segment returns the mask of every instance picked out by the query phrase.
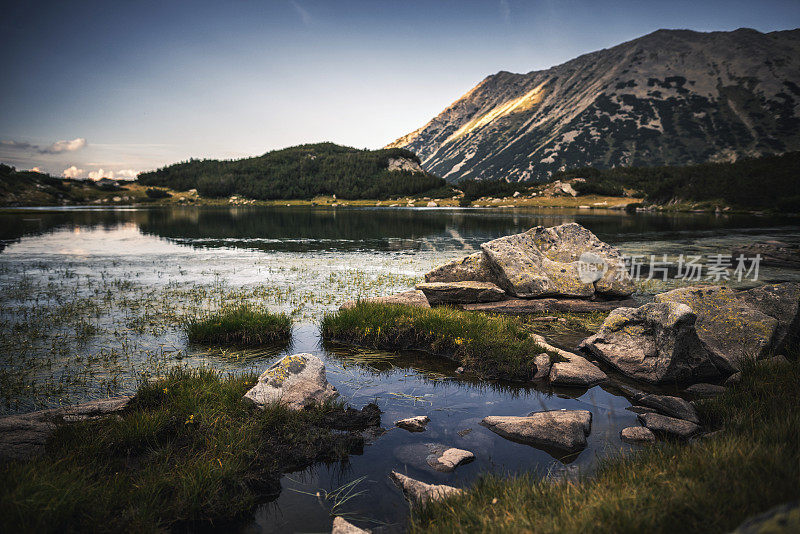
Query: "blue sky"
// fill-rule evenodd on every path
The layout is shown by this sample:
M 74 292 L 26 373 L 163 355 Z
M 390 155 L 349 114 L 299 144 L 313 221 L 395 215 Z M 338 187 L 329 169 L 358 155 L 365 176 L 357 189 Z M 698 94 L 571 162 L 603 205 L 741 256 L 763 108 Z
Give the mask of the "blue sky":
M 422 125 L 488 75 L 503 70 L 522 72 L 547 68 L 587 52 L 609 47 L 661 28 L 685 28 L 707 31 L 752 27 L 763 32 L 800 27 L 799 1 L 513 1 L 364 1 L 340 2 L 307 0 L 196 2 L 163 1 L 45 2 L 31 1 L 4 5 L 0 22 L 0 59 L 4 73 L 0 91 L 0 160 L 24 169 L 35 167 L 59 175 L 113 175 L 120 177 L 192 157 L 238 158 L 304 142 L 331 141 L 352 146 L 377 148 Z

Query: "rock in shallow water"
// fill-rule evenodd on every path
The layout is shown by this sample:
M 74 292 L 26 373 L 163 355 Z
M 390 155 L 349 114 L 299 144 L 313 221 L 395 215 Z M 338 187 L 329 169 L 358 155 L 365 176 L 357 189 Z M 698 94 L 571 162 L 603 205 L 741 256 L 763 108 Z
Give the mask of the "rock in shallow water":
M 606 380 L 607 375 L 596 366 L 584 358 L 574 354 L 567 362 L 557 362 L 552 365 L 549 377 L 550 381 L 553 385 L 567 386 L 590 387 L 598 384 Z
M 475 455 L 471 452 L 466 450 L 455 448 L 445 448 L 437 447 L 427 456 L 426 461 L 433 469 L 442 472 L 452 472 L 460 465 L 471 462 L 475 459 Z
M 451 486 L 443 485 L 435 485 L 424 483 L 392 470 L 390 477 L 393 481 L 402 491 L 405 497 L 411 502 L 422 503 L 432 500 L 440 500 L 451 496 L 463 494 L 463 490 Z
M 644 393 L 643 392 L 625 391 L 636 403 L 653 409 L 657 412 L 668 416 L 689 421 L 695 423 L 699 423 L 699 418 L 694 407 L 687 401 L 679 397 Z
M 319 358 L 310 354 L 297 354 L 282 358 L 259 376 L 257 384 L 245 394 L 245 398 L 251 401 L 261 408 L 273 403 L 281 403 L 291 409 L 298 410 L 303 409 L 315 404 L 321 404 L 339 394 L 334 387 L 327 382 L 324 364 Z
M 337 516 L 333 521 L 331 534 L 370 534 L 371 530 L 366 529 L 362 529 L 354 525 L 341 517 Z
M 696 424 L 692 422 L 670 417 L 655 413 L 645 413 L 638 416 L 640 422 L 654 433 L 684 439 L 686 439 L 696 434 L 700 431 L 700 427 Z
M 494 284 L 487 282 L 463 281 L 461 282 L 441 282 L 423 283 L 416 285 L 417 289 L 423 292 L 430 305 L 453 304 L 500 301 L 506 298 L 505 292 Z
M 652 443 L 656 441 L 655 435 L 652 431 L 645 427 L 629 427 L 622 429 L 620 436 L 623 441 L 630 443 Z
M 591 430 L 592 413 L 585 410 L 558 410 L 552 411 L 534 412 L 525 417 L 509 416 L 490 416 L 483 419 L 481 424 L 501 436 L 516 441 L 539 447 L 549 447 L 568 452 L 576 452 L 582 450 L 586 447 L 586 439 Z
M 407 418 L 396 421 L 395 424 L 398 427 L 407 430 L 411 432 L 422 432 L 426 429 L 426 425 L 430 422 L 429 416 L 415 416 L 413 417 Z

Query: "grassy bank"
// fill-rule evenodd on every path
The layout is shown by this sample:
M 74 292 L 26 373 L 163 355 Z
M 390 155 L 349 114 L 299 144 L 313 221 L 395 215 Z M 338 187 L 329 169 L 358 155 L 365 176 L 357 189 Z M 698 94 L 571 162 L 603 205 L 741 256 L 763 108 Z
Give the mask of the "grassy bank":
M 533 357 L 546 351 L 530 338 L 530 332 L 520 320 L 512 317 L 497 317 L 463 311 L 445 307 L 425 308 L 359 302 L 354 307 L 326 315 L 322 322 L 322 335 L 325 340 L 384 350 L 421 350 L 452 359 L 458 362 L 468 370 L 487 378 L 501 378 L 515 380 L 530 380 L 535 372 Z
M 334 461 L 360 449 L 364 441 L 357 435 L 330 432 L 330 416 L 342 410 L 334 404 L 296 413 L 275 405 L 262 411 L 241 401 L 243 394 L 255 383 L 255 376 L 223 376 L 212 370 L 187 370 L 174 369 L 163 382 L 144 384 L 121 417 L 62 426 L 51 439 L 44 454 L 27 462 L 16 461 L 0 464 L 0 532 L 110 531 L 147 532 L 193 522 L 223 521 L 251 511 L 257 501 L 278 491 L 280 473 L 304 467 L 315 461 Z
M 287 341 L 291 334 L 291 318 L 285 314 L 278 314 L 247 305 L 240 305 L 233 307 L 225 308 L 208 316 L 191 320 L 187 325 L 187 333 L 189 341 L 194 343 L 231 344 L 239 346 L 252 346 Z
M 415 511 L 410 532 L 609 532 L 729 532 L 747 518 L 765 511 L 773 506 L 797 499 L 800 494 L 800 402 L 800 365 L 794 362 L 773 366 L 748 366 L 744 369 L 742 382 L 720 397 L 700 403 L 699 412 L 706 427 L 724 429 L 719 435 L 690 444 L 666 443 L 644 448 L 637 453 L 604 461 L 594 476 L 577 481 L 554 484 L 523 475 L 510 478 L 485 476 L 463 497 L 432 504 Z

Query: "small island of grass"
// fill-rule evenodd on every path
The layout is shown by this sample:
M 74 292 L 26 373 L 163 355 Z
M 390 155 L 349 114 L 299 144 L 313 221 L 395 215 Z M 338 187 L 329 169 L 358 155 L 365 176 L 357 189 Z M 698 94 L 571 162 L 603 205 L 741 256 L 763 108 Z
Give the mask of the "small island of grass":
M 247 305 L 235 306 L 237 307 L 226 308 L 207 316 L 190 320 L 187 325 L 187 332 L 189 341 L 195 343 L 220 344 L 229 344 L 239 346 L 252 346 L 284 342 L 288 340 L 291 334 L 291 318 L 285 314 L 278 314 Z

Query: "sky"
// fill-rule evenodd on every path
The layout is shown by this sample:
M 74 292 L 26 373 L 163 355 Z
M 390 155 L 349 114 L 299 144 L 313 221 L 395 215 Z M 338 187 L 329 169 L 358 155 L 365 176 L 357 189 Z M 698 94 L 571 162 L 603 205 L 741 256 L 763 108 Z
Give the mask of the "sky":
M 0 162 L 68 177 L 134 177 L 136 173 L 191 158 L 240 158 L 298 144 L 325 141 L 363 148 L 376 149 L 420 127 L 487 76 L 500 71 L 525 72 L 549 68 L 584 53 L 607 48 L 664 27 L 712 31 L 751 27 L 763 32 L 800 27 L 800 0 L 657 1 L 547 0 L 316 1 L 307 0 L 243 1 L 36 1 L 3 1 L 0 23 L 0 63 L 4 72 L 0 88 Z

